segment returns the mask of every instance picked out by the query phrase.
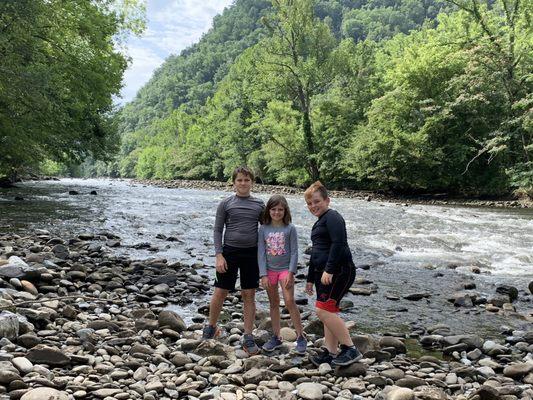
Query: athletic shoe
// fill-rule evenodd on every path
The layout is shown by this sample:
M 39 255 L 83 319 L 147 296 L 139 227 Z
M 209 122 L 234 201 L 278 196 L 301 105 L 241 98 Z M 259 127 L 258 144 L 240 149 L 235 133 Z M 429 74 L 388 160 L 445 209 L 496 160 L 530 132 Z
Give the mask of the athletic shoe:
M 305 336 L 302 335 L 297 338 L 296 343 L 295 352 L 298 354 L 302 355 L 306 353 L 307 347 L 307 341 L 305 337 Z
M 332 362 L 334 358 L 332 354 L 326 349 L 323 349 L 321 353 L 311 357 L 309 359 L 314 365 L 318 367 L 322 364 L 326 363 L 332 365 Z
M 244 334 L 243 339 L 243 350 L 247 352 L 249 355 L 253 355 L 258 354 L 260 350 L 258 346 L 256 344 L 254 338 L 252 334 Z
M 203 330 L 202 339 L 202 340 L 206 340 L 213 339 L 218 336 L 219 336 L 220 332 L 220 331 L 216 326 L 206 325 Z
M 359 350 L 355 346 L 349 347 L 350 346 L 341 345 L 341 350 L 337 356 L 332 362 L 332 366 L 345 366 L 350 365 L 358 361 L 363 357 Z
M 265 343 L 262 347 L 263 350 L 269 352 L 273 351 L 281 347 L 282 346 L 282 342 L 280 338 L 275 335 L 273 335 L 268 342 Z

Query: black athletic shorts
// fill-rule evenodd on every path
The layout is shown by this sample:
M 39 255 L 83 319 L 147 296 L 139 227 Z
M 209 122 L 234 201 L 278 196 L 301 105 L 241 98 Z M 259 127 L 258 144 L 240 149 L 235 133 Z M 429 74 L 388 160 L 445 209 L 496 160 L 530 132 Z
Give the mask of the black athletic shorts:
M 328 285 L 321 284 L 321 279 L 323 270 L 315 271 L 315 285 L 317 297 L 315 306 L 318 308 L 335 313 L 340 311 L 339 306 L 340 301 L 345 295 L 355 280 L 356 270 L 355 265 L 351 261 L 348 266 L 342 267 L 340 273 L 333 275 L 332 283 Z
M 224 245 L 222 253 L 227 263 L 228 268 L 225 273 L 216 272 L 216 277 L 214 286 L 232 291 L 234 291 L 238 274 L 240 277 L 240 285 L 241 289 L 257 289 L 259 286 L 259 272 L 257 251 L 257 247 L 247 248 L 240 248 Z

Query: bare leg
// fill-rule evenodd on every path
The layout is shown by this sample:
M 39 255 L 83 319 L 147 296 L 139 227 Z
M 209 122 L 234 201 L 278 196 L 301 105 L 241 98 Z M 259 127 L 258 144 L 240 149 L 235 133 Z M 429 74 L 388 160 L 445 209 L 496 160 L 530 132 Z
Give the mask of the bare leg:
M 285 305 L 289 311 L 291 318 L 293 324 L 296 331 L 298 337 L 303 334 L 303 328 L 300 313 L 298 308 L 295 302 L 294 295 L 294 285 L 289 289 L 285 288 L 282 284 L 283 298 L 284 296 Z
M 267 293 L 269 298 L 270 309 L 270 313 L 272 329 L 274 335 L 280 337 L 280 301 L 277 282 L 276 285 L 272 285 L 267 289 Z
M 255 304 L 255 289 L 245 289 L 241 290 L 241 294 L 243 301 L 244 326 L 245 334 L 251 334 L 253 329 L 254 324 L 256 307 Z
M 223 304 L 226 298 L 229 291 L 227 289 L 223 289 L 216 287 L 215 288 L 213 295 L 211 299 L 209 313 L 209 324 L 212 326 L 216 326 L 219 317 L 222 310 Z
M 346 327 L 345 323 L 337 314 L 317 308 L 317 315 L 324 325 L 325 337 L 326 342 L 330 339 L 329 345 L 335 344 L 335 353 L 337 352 L 336 348 L 338 343 L 348 346 L 353 346 L 353 342 Z M 328 347 L 328 343 L 326 343 L 326 347 L 331 351 L 332 349 Z M 326 335 L 330 335 L 331 333 L 331 337 L 327 337 Z

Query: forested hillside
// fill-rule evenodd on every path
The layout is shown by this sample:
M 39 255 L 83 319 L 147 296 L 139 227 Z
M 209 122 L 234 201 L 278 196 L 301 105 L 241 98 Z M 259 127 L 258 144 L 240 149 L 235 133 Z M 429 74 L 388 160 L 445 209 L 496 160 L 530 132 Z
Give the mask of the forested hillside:
M 120 115 L 122 148 L 115 164 L 93 166 L 93 173 L 145 178 L 225 179 L 236 164 L 249 164 L 263 182 L 302 185 L 319 178 L 330 186 L 405 191 L 437 191 L 498 194 L 516 190 L 530 191 L 533 184 L 531 94 L 532 51 L 531 46 L 530 2 L 522 0 L 454 0 L 444 1 L 378 0 L 374 1 L 238 0 L 215 19 L 213 28 L 195 45 L 174 57 L 170 57 Z

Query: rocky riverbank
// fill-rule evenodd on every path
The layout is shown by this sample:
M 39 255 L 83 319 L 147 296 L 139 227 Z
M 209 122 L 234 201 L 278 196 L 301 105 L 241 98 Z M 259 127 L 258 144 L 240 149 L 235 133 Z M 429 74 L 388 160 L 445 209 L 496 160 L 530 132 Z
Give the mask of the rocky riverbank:
M 137 261 L 111 255 L 107 248 L 119 245 L 119 239 L 111 233 L 85 234 L 67 239 L 53 237 L 48 231 L 37 231 L 30 236 L 0 235 L 0 399 L 47 400 L 56 399 L 215 399 L 377 399 L 389 400 L 412 399 L 430 400 L 451 399 L 531 399 L 533 395 L 533 330 L 516 331 L 503 327 L 499 340 L 486 340 L 476 335 L 456 334 L 445 324 L 430 326 L 409 334 L 361 335 L 354 321 L 349 323 L 352 336 L 366 358 L 352 366 L 333 370 L 329 365 L 313 366 L 306 357 L 289 353 L 296 333 L 286 325 L 282 332 L 287 344 L 275 353 L 249 357 L 239 348 L 243 328 L 241 304 L 237 295 L 229 297 L 226 304 L 228 315 L 220 341 L 199 341 L 206 312 L 210 283 L 200 263 L 194 265 L 172 264 L 163 259 Z M 314 353 L 322 343 L 320 324 L 307 309 L 304 298 L 300 303 L 310 344 L 309 353 Z M 180 315 L 180 307 L 199 297 L 207 299 L 188 326 Z M 268 339 L 269 316 L 263 311 L 258 313 L 255 335 L 260 345 Z
M 533 200 L 527 197 L 515 198 L 511 197 L 507 198 L 500 198 L 488 200 L 450 196 L 446 194 L 411 195 L 402 195 L 391 193 L 371 191 L 337 190 L 335 191 L 330 191 L 333 197 L 338 197 L 358 199 L 369 201 L 375 200 L 411 204 L 455 205 L 460 206 L 485 207 L 510 208 L 533 208 Z M 232 183 L 215 181 L 181 180 L 155 180 L 134 180 L 134 182 L 145 185 L 151 185 L 159 187 L 174 188 L 182 188 L 212 190 L 232 190 Z M 298 194 L 303 195 L 304 189 L 286 186 L 274 185 L 254 184 L 254 192 L 261 193 Z

